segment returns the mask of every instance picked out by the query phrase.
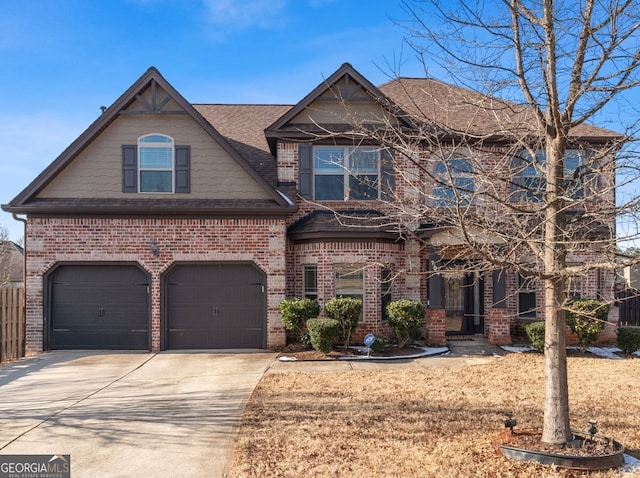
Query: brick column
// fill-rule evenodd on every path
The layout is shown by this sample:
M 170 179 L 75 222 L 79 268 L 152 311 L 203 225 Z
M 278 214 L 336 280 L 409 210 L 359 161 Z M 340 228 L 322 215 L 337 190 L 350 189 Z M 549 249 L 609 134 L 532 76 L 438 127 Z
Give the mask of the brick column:
M 511 335 L 510 333 L 511 315 L 508 309 L 502 308 L 490 308 L 486 320 L 485 328 L 487 329 L 488 340 L 492 343 L 498 345 L 508 345 L 512 343 Z
M 427 309 L 426 314 L 426 325 L 425 329 L 426 341 L 429 345 L 441 346 L 446 345 L 446 336 L 445 332 L 446 328 L 446 311 L 443 309 Z

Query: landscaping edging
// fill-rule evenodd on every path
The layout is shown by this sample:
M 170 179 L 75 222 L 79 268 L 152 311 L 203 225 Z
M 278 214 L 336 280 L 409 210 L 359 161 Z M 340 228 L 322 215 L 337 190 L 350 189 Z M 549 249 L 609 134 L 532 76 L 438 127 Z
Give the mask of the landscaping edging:
M 599 435 L 593 435 L 593 438 L 613 446 L 614 452 L 595 455 L 563 453 L 554 453 L 545 451 L 520 448 L 509 444 L 516 435 L 541 435 L 540 430 L 525 429 L 512 432 L 507 430 L 494 439 L 494 444 L 501 454 L 508 458 L 520 461 L 534 462 L 546 465 L 554 465 L 563 468 L 594 471 L 621 467 L 624 463 L 624 446 L 615 440 Z M 574 438 L 579 444 L 584 443 L 591 439 L 589 434 L 579 431 L 572 431 Z

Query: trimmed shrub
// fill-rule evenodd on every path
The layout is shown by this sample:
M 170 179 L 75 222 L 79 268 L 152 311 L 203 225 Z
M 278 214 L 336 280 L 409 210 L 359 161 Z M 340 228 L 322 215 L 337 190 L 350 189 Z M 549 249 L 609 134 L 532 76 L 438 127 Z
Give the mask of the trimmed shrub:
M 388 304 L 386 309 L 387 315 L 387 322 L 393 329 L 397 339 L 399 347 L 403 347 L 410 341 L 420 328 L 425 316 L 425 308 L 421 302 L 405 299 L 400 300 L 392 301 Z
M 583 351 L 594 342 L 606 323 L 609 311 L 609 307 L 607 303 L 599 300 L 591 299 L 578 300 L 570 304 L 566 313 L 567 323 L 572 331 L 577 335 L 579 344 L 582 351 Z
M 333 343 L 337 335 L 339 324 L 337 320 L 325 318 L 315 318 L 307 320 L 306 324 L 309 334 L 311 344 L 314 349 L 326 355 L 332 350 Z
M 279 308 L 286 330 L 293 332 L 296 338 L 304 344 L 305 342 L 306 323 L 308 319 L 318 317 L 320 311 L 320 307 L 317 300 L 306 298 L 294 298 L 280 301 Z
M 617 331 L 617 344 L 620 349 L 627 354 L 631 354 L 639 350 L 640 350 L 640 327 L 620 327 Z
M 344 342 L 345 351 L 348 348 L 352 332 L 356 327 L 359 320 L 362 314 L 362 300 L 349 297 L 337 297 L 327 301 L 324 306 L 327 317 L 338 321 L 338 336 L 340 340 Z
M 545 321 L 537 321 L 525 325 L 525 331 L 532 345 L 536 350 L 540 352 L 544 352 L 545 332 Z
M 376 335 L 375 338 L 375 342 L 372 344 L 371 349 L 374 353 L 378 353 L 382 352 L 386 350 L 389 342 L 389 339 L 385 336 L 380 335 Z

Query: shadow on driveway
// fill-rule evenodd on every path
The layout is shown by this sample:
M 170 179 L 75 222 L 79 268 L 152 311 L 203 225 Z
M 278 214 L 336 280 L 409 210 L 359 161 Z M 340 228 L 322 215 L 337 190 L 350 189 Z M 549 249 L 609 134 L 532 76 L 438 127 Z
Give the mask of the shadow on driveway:
M 55 352 L 23 360 L 0 368 L 0 454 L 70 454 L 73 477 L 158 476 L 214 477 L 223 475 L 245 405 L 260 378 L 273 362 L 275 354 L 262 351 L 258 353 L 143 353 L 75 352 Z

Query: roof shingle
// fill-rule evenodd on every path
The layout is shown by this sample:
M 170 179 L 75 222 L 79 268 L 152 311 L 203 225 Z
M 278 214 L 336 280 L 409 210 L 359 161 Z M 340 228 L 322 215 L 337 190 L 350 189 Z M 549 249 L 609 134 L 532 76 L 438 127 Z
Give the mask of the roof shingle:
M 381 85 L 379 89 L 409 114 L 420 120 L 442 126 L 455 132 L 483 136 L 511 136 L 514 132 L 525 134 L 531 132 L 537 121 L 532 111 L 528 106 L 516 104 L 430 78 L 398 78 Z M 604 140 L 620 137 L 619 133 L 583 123 L 572 130 L 571 135 L 578 138 L 594 140 Z
M 194 107 L 218 132 L 224 136 L 234 149 L 243 156 L 262 177 L 273 187 L 277 187 L 277 170 L 276 159 L 271 153 L 263 131 L 266 128 L 289 110 L 292 105 L 266 105 L 200 104 L 193 104 Z

